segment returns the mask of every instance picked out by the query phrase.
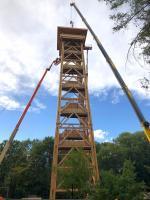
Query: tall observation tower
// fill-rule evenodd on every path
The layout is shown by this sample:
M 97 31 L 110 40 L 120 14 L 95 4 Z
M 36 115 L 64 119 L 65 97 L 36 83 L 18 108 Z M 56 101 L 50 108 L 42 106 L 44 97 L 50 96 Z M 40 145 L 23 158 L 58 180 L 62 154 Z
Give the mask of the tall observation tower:
M 65 27 L 58 27 L 57 44 L 57 48 L 59 52 L 61 59 L 60 80 L 59 84 L 58 101 L 58 107 L 56 123 L 56 128 L 54 145 L 53 158 L 52 170 L 51 179 L 51 183 L 50 200 L 60 199 L 62 195 L 65 200 L 65 194 L 71 187 L 67 189 L 63 187 L 63 181 L 59 175 L 59 168 L 65 169 L 65 161 L 69 159 L 69 155 L 73 150 L 78 151 L 78 149 L 82 149 L 85 154 L 89 156 L 89 167 L 91 171 L 91 177 L 88 177 L 94 185 L 99 179 L 99 175 L 96 154 L 92 124 L 90 108 L 88 91 L 87 78 L 88 74 L 84 58 L 85 42 L 87 33 L 86 29 L 71 28 Z

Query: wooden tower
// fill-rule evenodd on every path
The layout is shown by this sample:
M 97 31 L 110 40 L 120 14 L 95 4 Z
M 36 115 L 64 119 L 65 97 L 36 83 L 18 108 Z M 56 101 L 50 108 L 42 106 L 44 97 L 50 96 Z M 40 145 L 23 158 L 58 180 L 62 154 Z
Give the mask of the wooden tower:
M 85 155 L 90 155 L 90 166 L 92 174 L 91 181 L 95 184 L 99 179 L 99 175 L 96 154 L 92 124 L 88 92 L 87 77 L 88 73 L 85 64 L 84 55 L 86 35 L 87 35 L 87 30 L 83 29 L 63 27 L 58 27 L 57 44 L 57 48 L 59 52 L 61 60 L 60 79 L 59 86 L 58 103 L 58 107 L 56 127 L 54 146 L 53 157 L 51 180 L 50 200 L 54 200 L 61 197 L 60 193 L 65 193 L 66 189 L 63 188 L 61 184 L 64 180 L 60 180 L 58 172 L 59 168 L 64 168 L 63 164 L 67 158 L 69 160 L 69 155 L 73 149 L 82 149 Z

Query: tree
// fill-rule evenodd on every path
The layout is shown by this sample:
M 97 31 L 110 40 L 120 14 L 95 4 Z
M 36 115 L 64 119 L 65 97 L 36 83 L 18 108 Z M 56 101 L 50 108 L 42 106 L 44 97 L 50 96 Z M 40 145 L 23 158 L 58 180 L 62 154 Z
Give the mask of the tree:
M 150 150 L 150 146 L 148 141 L 143 132 L 137 132 L 133 134 L 129 133 L 130 132 L 126 132 L 121 134 L 115 139 L 113 143 L 108 143 L 98 144 L 97 153 L 98 162 L 100 171 L 102 170 L 109 171 L 107 170 L 111 170 L 116 174 L 122 173 L 121 172 L 123 168 L 124 160 L 131 160 L 134 164 L 135 168 L 135 172 L 137 176 L 137 180 L 141 182 L 141 180 L 145 182 L 147 186 L 150 186 L 150 178 L 149 180 L 150 174 L 150 169 L 149 171 L 150 163 L 150 158 L 149 154 Z
M 72 150 L 67 159 L 64 161 L 63 166 L 59 171 L 60 182 L 62 182 L 62 186 L 67 189 L 69 188 L 73 190 L 74 191 L 73 197 L 76 198 L 81 198 L 86 196 L 89 190 L 90 184 L 90 162 L 88 157 L 81 148 L 77 150 Z M 72 192 L 68 191 L 70 197 L 72 196 Z M 76 191 L 78 191 L 79 192 L 74 192 Z
M 111 15 L 111 17 L 109 17 L 115 21 L 115 25 L 113 29 L 114 31 L 118 31 L 122 29 L 127 27 L 132 20 L 135 24 L 135 25 L 139 27 L 139 31 L 138 33 L 131 43 L 131 47 L 136 47 L 136 45 L 140 46 L 142 50 L 143 55 L 145 59 L 149 64 L 150 62 L 150 1 L 148 0 L 103 0 L 104 1 L 105 1 L 107 5 L 109 5 L 111 10 L 115 11 L 115 14 Z M 99 1 L 103 1 L 101 0 L 99 0 Z
M 82 150 L 74 151 L 70 154 L 70 158 L 64 163 L 67 166 L 72 166 L 72 168 L 66 167 L 67 171 L 62 170 L 62 179 L 67 188 L 72 188 L 73 185 L 74 196 L 75 198 L 75 189 L 77 189 L 81 195 L 89 194 L 89 198 L 93 200 L 107 199 L 109 200 L 117 198 L 124 199 L 134 199 L 131 195 L 136 193 L 139 195 L 134 197 L 138 199 L 144 190 L 143 185 L 143 181 L 145 184 L 145 193 L 150 189 L 150 158 L 149 154 L 150 150 L 150 146 L 143 132 L 137 132 L 133 134 L 127 132 L 120 134 L 112 143 L 96 143 L 97 155 L 101 178 L 101 184 L 93 188 L 89 181 L 91 173 L 88 167 L 89 165 L 89 159 Z M 9 198 L 17 198 L 26 197 L 29 195 L 37 195 L 47 199 L 49 197 L 50 179 L 54 139 L 48 137 L 41 140 L 14 141 L 12 147 L 9 151 L 4 161 L 0 167 L 0 192 L 7 197 L 7 187 L 9 190 Z M 6 142 L 7 141 L 5 141 L 0 144 L 0 152 Z
M 130 160 L 125 160 L 122 173 L 118 181 L 117 180 L 119 194 L 118 195 L 119 199 L 124 200 L 128 199 L 135 200 L 140 200 L 144 198 L 144 183 L 142 182 L 137 182 L 136 177 L 135 168 L 133 164 Z
M 99 149 L 97 149 L 97 154 L 98 162 L 100 166 L 99 168 L 105 170 L 112 170 L 116 173 L 120 173 L 122 169 L 124 160 L 125 160 L 127 156 L 126 156 L 128 149 L 123 147 L 122 145 L 118 145 L 115 143 L 104 143 L 100 145 Z
M 122 173 L 116 175 L 112 170 L 108 171 L 102 171 L 101 174 L 102 178 L 101 180 L 101 184 L 96 186 L 90 194 L 90 200 L 101 200 L 105 199 L 112 200 L 116 199 L 121 200 L 128 200 L 126 199 L 135 200 L 139 200 L 143 199 L 144 182 L 137 182 L 136 177 L 136 175 L 134 171 L 135 170 L 134 166 L 130 160 L 126 160 L 125 159 Z
M 7 155 L 7 156 L 4 161 L 0 167 L 0 187 L 4 187 L 9 188 L 9 197 L 12 198 L 17 198 L 26 197 L 29 195 L 36 195 L 47 198 L 49 195 L 50 182 L 51 160 L 52 162 L 51 156 L 53 152 L 53 138 L 48 137 L 43 140 L 34 140 L 32 141 L 28 140 L 20 142 L 21 141 L 14 141 L 12 146 Z M 0 146 L 0 150 L 2 145 L 3 148 L 5 142 L 1 145 Z
M 53 138 L 50 138 L 48 137 L 43 140 L 33 140 L 32 143 L 32 147 L 28 156 L 28 169 L 24 175 L 24 177 L 26 181 L 26 195 L 35 195 L 44 197 L 48 197 L 49 193 L 50 183 L 51 161 L 52 161 L 51 157 L 53 150 Z
M 120 134 L 118 138 L 115 139 L 115 144 L 118 146 L 120 146 L 125 149 L 125 159 L 131 160 L 133 163 L 134 161 L 135 171 L 137 175 L 137 180 L 139 181 L 143 181 L 147 184 L 146 185 L 150 186 L 150 178 L 149 180 L 150 174 L 149 168 L 150 164 L 150 155 L 149 157 L 150 147 L 149 142 L 148 142 L 146 137 L 143 132 L 137 132 L 133 134 L 129 133 L 124 133 Z

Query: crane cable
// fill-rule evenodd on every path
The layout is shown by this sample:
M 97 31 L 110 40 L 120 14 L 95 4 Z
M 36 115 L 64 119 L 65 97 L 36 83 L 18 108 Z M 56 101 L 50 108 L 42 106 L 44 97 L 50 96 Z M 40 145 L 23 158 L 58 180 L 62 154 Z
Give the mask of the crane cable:
M 8 151 L 11 146 L 16 135 L 23 120 L 25 116 L 33 101 L 33 100 L 37 93 L 42 83 L 42 82 L 44 79 L 48 71 L 50 71 L 53 65 L 57 66 L 60 62 L 60 58 L 56 58 L 50 65 L 49 67 L 45 69 L 45 71 L 37 85 L 34 91 L 33 92 L 33 93 L 25 108 L 18 121 L 13 131 L 10 136 L 9 140 L 6 143 L 0 155 L 0 164 L 2 163 Z
M 70 24 L 73 29 L 74 26 L 73 13 L 73 8 L 71 6 L 70 9 Z M 71 4 L 73 1 L 70 1 Z

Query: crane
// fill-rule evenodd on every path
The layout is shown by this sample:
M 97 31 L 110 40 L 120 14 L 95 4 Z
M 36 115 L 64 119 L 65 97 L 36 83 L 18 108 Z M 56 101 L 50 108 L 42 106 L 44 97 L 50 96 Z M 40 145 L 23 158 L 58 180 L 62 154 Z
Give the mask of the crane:
M 88 29 L 92 35 L 97 44 L 98 47 L 108 63 L 111 69 L 114 74 L 120 85 L 127 97 L 138 118 L 144 130 L 144 132 L 149 142 L 150 142 L 150 123 L 146 120 L 134 98 L 131 92 L 124 81 L 117 69 L 115 65 L 108 54 L 97 36 L 80 11 L 74 2 L 70 3 L 70 6 L 74 7 L 77 12 Z
M 0 155 L 0 164 L 2 163 L 8 151 L 11 146 L 16 135 L 23 120 L 25 116 L 33 101 L 33 100 L 37 93 L 48 71 L 50 71 L 52 66 L 54 65 L 52 64 L 57 65 L 58 65 L 60 61 L 60 59 L 59 58 L 55 58 L 57 59 L 53 61 L 48 68 L 45 69 L 45 71 L 37 85 L 31 97 L 26 106 L 17 123 L 14 129 L 11 134 L 9 139 L 6 143 Z

